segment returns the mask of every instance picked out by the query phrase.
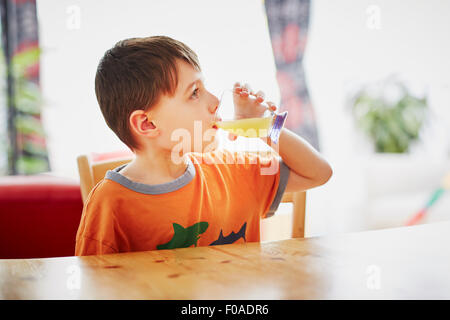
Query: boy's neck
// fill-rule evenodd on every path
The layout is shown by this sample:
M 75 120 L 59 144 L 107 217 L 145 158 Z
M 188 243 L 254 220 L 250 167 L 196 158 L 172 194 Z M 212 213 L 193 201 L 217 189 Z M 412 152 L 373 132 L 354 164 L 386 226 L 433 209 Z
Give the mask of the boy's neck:
M 129 163 L 125 168 L 120 171 L 120 173 L 129 179 L 135 182 L 153 185 L 156 184 L 168 183 L 176 179 L 185 173 L 187 166 L 187 154 L 182 157 L 183 161 L 180 163 L 175 163 L 172 161 L 171 152 L 163 152 L 161 151 L 157 153 L 152 153 L 136 152 L 136 156 L 134 160 Z

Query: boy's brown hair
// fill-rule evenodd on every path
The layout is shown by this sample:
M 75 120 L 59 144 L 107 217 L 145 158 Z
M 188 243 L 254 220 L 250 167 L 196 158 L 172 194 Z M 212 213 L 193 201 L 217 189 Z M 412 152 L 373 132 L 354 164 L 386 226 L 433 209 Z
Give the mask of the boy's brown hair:
M 157 103 L 162 94 L 174 95 L 178 82 L 178 74 L 176 60 L 181 59 L 193 66 L 196 70 L 201 71 L 197 55 L 186 45 L 181 42 L 166 36 L 153 36 L 142 38 L 131 38 L 120 41 L 105 53 L 98 66 L 95 79 L 95 91 L 100 108 L 107 124 L 119 138 L 123 142 L 133 150 L 140 148 L 132 135 L 129 125 L 129 117 L 134 110 L 147 110 Z

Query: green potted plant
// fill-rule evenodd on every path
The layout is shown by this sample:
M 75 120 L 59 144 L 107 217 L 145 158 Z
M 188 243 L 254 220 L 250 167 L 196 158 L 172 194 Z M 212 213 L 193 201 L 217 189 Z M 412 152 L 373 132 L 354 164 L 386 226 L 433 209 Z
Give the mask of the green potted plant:
M 361 129 L 370 139 L 373 143 L 374 148 L 377 153 L 409 153 L 411 143 L 418 140 L 420 132 L 426 119 L 428 106 L 426 97 L 417 97 L 412 95 L 406 87 L 401 82 L 389 79 L 378 85 L 373 85 L 365 86 L 355 94 L 351 102 L 352 111 L 357 127 Z

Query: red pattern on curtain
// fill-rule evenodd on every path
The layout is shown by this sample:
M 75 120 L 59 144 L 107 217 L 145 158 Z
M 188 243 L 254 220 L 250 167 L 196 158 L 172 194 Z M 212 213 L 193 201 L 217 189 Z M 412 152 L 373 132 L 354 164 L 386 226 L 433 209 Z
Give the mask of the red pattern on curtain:
M 319 144 L 315 114 L 310 99 L 305 77 L 303 65 L 303 58 L 306 45 L 309 21 L 310 4 L 310 0 L 265 0 L 265 6 L 268 24 L 277 71 L 277 79 L 281 93 L 281 100 L 280 111 L 288 111 L 289 113 L 285 126 L 302 137 L 319 151 Z

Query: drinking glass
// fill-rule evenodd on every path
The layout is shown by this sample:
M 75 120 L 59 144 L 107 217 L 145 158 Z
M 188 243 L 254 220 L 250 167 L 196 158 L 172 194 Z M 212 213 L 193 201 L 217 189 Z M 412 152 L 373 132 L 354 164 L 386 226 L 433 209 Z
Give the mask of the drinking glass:
M 256 118 L 235 119 L 234 113 L 233 90 L 225 89 L 221 95 L 219 105 L 216 111 L 216 119 L 221 119 L 220 121 L 216 121 L 215 124 L 218 128 L 232 133 L 239 136 L 243 136 L 249 138 L 254 138 L 269 137 L 273 143 L 278 143 L 279 136 L 281 131 L 284 126 L 288 112 L 277 113 L 270 109 L 266 102 L 262 102 L 261 105 L 266 108 L 266 109 L 262 117 Z M 249 95 L 248 99 L 257 99 L 253 95 Z

